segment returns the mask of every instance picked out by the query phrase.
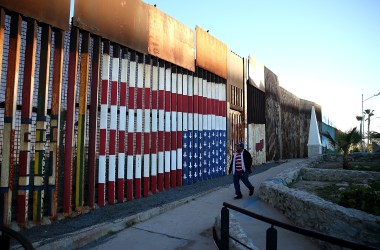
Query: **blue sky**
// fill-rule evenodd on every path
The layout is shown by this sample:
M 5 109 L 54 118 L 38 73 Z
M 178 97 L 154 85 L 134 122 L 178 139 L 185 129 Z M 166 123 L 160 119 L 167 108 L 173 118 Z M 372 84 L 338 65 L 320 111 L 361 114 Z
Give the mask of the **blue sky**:
M 180 1 L 166 0 L 144 0 L 149 4 L 156 4 L 159 9 L 193 29 L 198 25 L 220 40 L 228 45 L 230 49 L 241 56 L 246 57 L 250 54 L 277 74 L 281 86 L 301 98 L 316 102 L 322 106 L 323 116 L 339 129 L 346 130 L 359 125 L 355 117 L 361 113 L 361 97 L 363 93 L 365 99 L 380 92 L 380 0 L 320 0 L 316 1 L 294 0 L 283 1 L 279 0 L 205 0 Z M 371 129 L 380 132 L 380 95 L 364 102 L 364 109 L 375 109 L 371 124 Z

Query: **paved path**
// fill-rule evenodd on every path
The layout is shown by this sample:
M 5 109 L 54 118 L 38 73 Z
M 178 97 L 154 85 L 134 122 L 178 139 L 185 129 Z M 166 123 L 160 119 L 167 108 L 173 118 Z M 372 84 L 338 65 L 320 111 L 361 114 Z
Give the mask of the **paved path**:
M 256 175 L 250 177 L 250 181 L 255 187 L 255 194 L 251 197 L 248 196 L 248 189 L 242 184 L 243 199 L 239 200 L 234 200 L 234 189 L 232 184 L 227 187 L 221 188 L 201 197 L 195 198 L 189 202 L 179 207 L 170 210 L 162 214 L 140 223 L 134 225 L 115 234 L 92 243 L 82 249 L 96 249 L 100 250 L 117 249 L 190 249 L 217 249 L 212 237 L 212 228 L 216 217 L 220 213 L 223 202 L 227 202 L 259 214 L 291 224 L 291 222 L 285 218 L 283 214 L 258 199 L 258 191 L 260 183 L 268 178 L 272 177 L 285 170 L 293 167 L 304 159 L 294 159 Z M 265 233 L 269 225 L 244 215 L 231 211 L 239 222 L 243 229 L 252 240 L 255 245 L 261 249 L 265 249 Z M 291 232 L 277 228 L 278 232 L 278 249 L 319 249 L 314 242 L 307 238 Z

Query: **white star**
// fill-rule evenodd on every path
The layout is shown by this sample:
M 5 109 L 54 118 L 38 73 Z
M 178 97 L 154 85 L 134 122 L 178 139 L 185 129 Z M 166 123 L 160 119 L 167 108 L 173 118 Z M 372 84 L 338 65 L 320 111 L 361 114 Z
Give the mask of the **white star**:
M 197 172 L 194 172 L 194 177 L 197 177 Z
M 187 134 L 185 132 L 184 137 L 186 140 L 187 138 Z
M 196 138 L 198 137 L 197 132 L 194 133 L 194 134 L 195 139 Z
M 192 174 L 190 170 L 189 177 L 192 178 Z
M 192 166 L 190 162 L 189 167 L 189 169 L 192 169 Z
M 184 173 L 183 178 L 183 179 L 187 179 L 187 177 Z
M 186 150 L 187 147 L 187 144 L 185 143 L 184 142 L 183 146 Z
M 197 158 L 198 157 L 196 153 L 194 154 L 194 158 Z

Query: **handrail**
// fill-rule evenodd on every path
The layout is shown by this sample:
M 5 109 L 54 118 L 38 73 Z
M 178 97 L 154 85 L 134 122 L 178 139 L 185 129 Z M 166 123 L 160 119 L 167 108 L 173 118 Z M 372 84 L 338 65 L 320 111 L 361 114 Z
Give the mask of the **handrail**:
M 10 249 L 10 241 L 9 236 L 13 238 L 19 242 L 24 248 L 25 249 L 30 250 L 34 250 L 34 248 L 27 238 L 26 238 L 21 234 L 11 229 L 4 226 L 5 225 L 0 225 L 0 230 L 2 233 L 0 236 L 2 244 L 2 249 Z
M 269 218 L 252 212 L 225 202 L 223 204 L 224 208 L 229 208 L 253 218 L 263 221 L 269 224 L 273 227 L 273 226 L 277 226 L 290 231 L 307 236 L 320 240 L 328 242 L 333 244 L 352 249 L 375 250 L 380 248 L 376 248 L 345 240 L 317 232 L 305 229 L 295 226 L 291 225 Z M 222 214 L 223 217 L 223 211 Z M 220 241 L 223 242 L 223 240 Z

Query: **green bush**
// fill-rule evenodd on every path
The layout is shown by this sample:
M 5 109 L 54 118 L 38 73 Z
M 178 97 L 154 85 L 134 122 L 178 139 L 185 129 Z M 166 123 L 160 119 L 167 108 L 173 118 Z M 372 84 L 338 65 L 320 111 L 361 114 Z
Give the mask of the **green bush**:
M 380 196 L 376 192 L 376 190 L 372 187 L 368 187 L 353 185 L 352 184 L 349 188 L 341 192 L 339 199 L 338 204 L 342 206 L 357 209 L 369 213 L 376 215 L 380 215 Z

